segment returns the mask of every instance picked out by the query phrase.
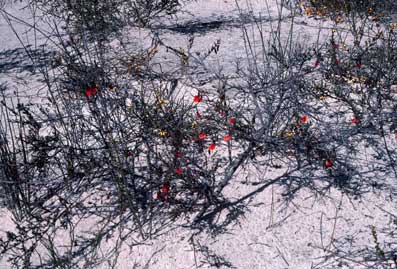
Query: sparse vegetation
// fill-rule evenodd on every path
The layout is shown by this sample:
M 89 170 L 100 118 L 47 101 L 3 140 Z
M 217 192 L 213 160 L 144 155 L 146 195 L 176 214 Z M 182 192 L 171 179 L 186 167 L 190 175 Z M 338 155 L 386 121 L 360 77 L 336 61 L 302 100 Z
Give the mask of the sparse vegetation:
M 168 231 L 177 225 L 192 230 L 191 240 L 195 251 L 201 251 L 212 266 L 233 267 L 231 263 L 194 240 L 194 236 L 203 231 L 217 235 L 224 232 L 243 217 L 256 195 L 277 184 L 283 191 L 282 197 L 287 205 L 302 190 L 324 198 L 331 189 L 336 188 L 349 197 L 356 198 L 370 192 L 390 191 L 390 195 L 396 196 L 397 82 L 397 26 L 390 20 L 376 20 L 387 6 L 374 6 L 372 1 L 309 1 L 304 3 L 304 16 L 331 17 L 334 23 L 326 40 L 306 44 L 295 36 L 294 17 L 285 23 L 282 16 L 270 23 L 273 30 L 268 37 L 261 20 L 254 19 L 253 28 L 241 26 L 246 50 L 245 62 L 237 64 L 232 77 L 206 68 L 211 55 L 217 54 L 223 42 L 208 45 L 210 49 L 197 53 L 190 52 L 195 40 L 190 37 L 185 48 L 171 46 L 151 31 L 151 21 L 158 17 L 174 14 L 181 4 L 177 1 L 47 1 L 33 0 L 28 5 L 39 19 L 47 22 L 51 33 L 40 32 L 57 47 L 53 61 L 36 67 L 47 93 L 44 101 L 26 102 L 21 98 L 9 98 L 2 86 L 0 137 L 0 203 L 12 213 L 15 229 L 0 240 L 0 251 L 15 268 L 94 268 L 106 262 L 116 267 L 122 246 L 136 247 Z M 230 197 L 225 190 L 233 184 L 240 173 L 249 169 L 260 173 L 266 166 L 282 171 L 274 178 L 259 178 L 252 186 L 252 191 L 239 197 Z M 121 35 L 126 26 L 147 30 L 152 43 L 139 51 L 120 41 L 116 49 L 110 44 Z M 376 250 L 369 253 L 367 267 L 392 268 L 396 256 L 381 246 L 376 230 L 372 229 Z M 162 50 L 166 50 L 179 60 L 175 68 L 168 72 L 155 58 Z M 328 251 L 326 266 L 334 266 L 333 261 L 346 259 L 344 245 L 336 243 Z M 208 71 L 212 79 L 210 89 L 193 75 L 198 68 Z M 115 244 L 105 252 L 98 251 L 109 240 L 114 240 Z M 355 261 L 360 252 L 350 252 L 348 262 Z M 67 236 L 62 245 L 56 243 L 61 234 Z M 4 9 L 0 9 L 4 18 L 11 16 Z M 343 16 L 344 28 L 340 28 L 339 16 Z M 86 230 L 81 225 L 86 222 L 91 224 Z M 241 11 L 241 22 L 246 19 Z

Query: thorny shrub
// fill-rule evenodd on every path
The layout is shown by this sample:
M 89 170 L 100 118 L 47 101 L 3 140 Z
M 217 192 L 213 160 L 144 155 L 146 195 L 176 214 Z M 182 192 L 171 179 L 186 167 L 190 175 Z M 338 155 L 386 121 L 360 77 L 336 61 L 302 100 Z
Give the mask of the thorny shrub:
M 296 41 L 293 30 L 284 38 L 279 27 L 266 39 L 260 22 L 256 23 L 263 51 L 257 53 L 247 29 L 243 27 L 247 55 L 245 64 L 237 66 L 233 79 L 220 73 L 214 75 L 218 83 L 214 90 L 209 90 L 198 83 L 188 87 L 179 85 L 183 76 L 173 77 L 154 68 L 151 62 L 160 49 L 167 49 L 181 59 L 181 73 L 194 69 L 197 63 L 205 65 L 205 59 L 184 50 L 170 47 L 157 37 L 145 51 L 132 51 L 123 47 L 114 55 L 110 55 L 107 37 L 128 23 L 125 14 L 132 14 L 132 20 L 146 26 L 150 15 L 157 10 L 173 12 L 177 2 L 167 1 L 133 2 L 138 9 L 136 13 L 113 1 L 49 2 L 33 1 L 45 16 L 58 16 L 66 28 L 66 39 L 56 32 L 60 49 L 51 71 L 41 69 L 48 92 L 48 102 L 33 105 L 3 97 L 1 105 L 0 148 L 3 202 L 12 213 L 16 227 L 0 241 L 1 253 L 6 253 L 14 267 L 43 268 L 88 268 L 113 259 L 115 265 L 122 242 L 132 247 L 163 233 L 173 225 L 184 221 L 185 227 L 203 229 L 208 227 L 222 233 L 227 225 L 237 220 L 253 197 L 273 184 L 280 184 L 285 190 L 283 195 L 287 201 L 304 188 L 323 195 L 332 187 L 340 188 L 346 195 L 357 196 L 373 190 L 386 189 L 395 194 L 396 163 L 397 155 L 395 144 L 396 122 L 396 68 L 393 64 L 397 56 L 396 27 L 388 23 L 381 24 L 365 18 L 349 22 L 348 39 L 336 20 L 327 41 L 307 47 Z M 266 165 L 286 172 L 279 177 L 258 179 L 252 192 L 233 200 L 225 195 L 224 189 L 231 184 L 239 170 L 256 169 L 260 172 Z M 108 239 L 119 240 L 115 246 L 102 255 L 97 249 Z M 63 249 L 54 242 L 64 229 L 70 234 Z M 82 230 L 78 223 L 91 222 L 90 232 Z M 206 55 L 217 52 L 220 46 L 217 42 Z M 36 262 L 43 248 L 49 255 Z M 229 213 L 222 221 L 217 218 L 225 209 Z

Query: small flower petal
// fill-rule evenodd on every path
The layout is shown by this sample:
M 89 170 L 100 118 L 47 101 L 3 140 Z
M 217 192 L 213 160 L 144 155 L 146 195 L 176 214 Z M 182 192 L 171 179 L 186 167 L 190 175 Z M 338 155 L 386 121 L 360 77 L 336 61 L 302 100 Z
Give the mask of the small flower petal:
M 170 187 L 169 183 L 164 183 L 160 190 L 161 193 L 168 194 L 170 191 Z
M 309 118 L 307 115 L 305 115 L 301 117 L 301 122 L 306 123 L 308 122 Z
M 202 140 L 203 140 L 207 137 L 206 134 L 202 133 L 199 134 L 199 139 Z
M 202 97 L 198 95 L 197 95 L 193 97 L 193 101 L 194 103 L 198 103 L 202 102 Z
M 177 173 L 175 174 L 181 175 L 182 173 L 182 169 L 178 167 L 179 168 L 176 168 L 175 172 Z
M 333 162 L 332 161 L 328 159 L 328 160 L 325 161 L 325 167 L 329 168 L 333 166 Z
M 231 140 L 231 136 L 229 135 L 225 135 L 223 139 L 225 139 L 223 140 L 227 142 Z
M 211 151 L 215 150 L 216 146 L 214 143 L 212 144 L 207 148 L 210 150 Z
M 85 92 L 86 96 L 89 97 L 90 97 L 96 94 L 98 90 L 96 87 L 91 87 L 93 86 L 89 87 L 88 87 Z

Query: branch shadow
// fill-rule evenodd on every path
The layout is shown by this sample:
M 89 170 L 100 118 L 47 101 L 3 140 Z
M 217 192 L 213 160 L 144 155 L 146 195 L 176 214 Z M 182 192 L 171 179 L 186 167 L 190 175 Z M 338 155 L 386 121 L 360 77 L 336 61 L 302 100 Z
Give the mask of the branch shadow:
M 55 52 L 48 49 L 43 46 L 38 48 L 33 48 L 33 45 L 29 45 L 24 48 L 22 47 L 0 51 L 0 73 L 4 73 L 15 72 L 20 73 L 26 71 L 33 73 L 39 68 L 42 68 L 50 65 L 55 54 Z

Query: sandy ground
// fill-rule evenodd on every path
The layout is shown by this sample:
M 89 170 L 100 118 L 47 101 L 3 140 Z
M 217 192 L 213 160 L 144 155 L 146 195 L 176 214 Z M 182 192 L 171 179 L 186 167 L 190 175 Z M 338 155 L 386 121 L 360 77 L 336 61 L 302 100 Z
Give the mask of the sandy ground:
M 235 267 L 241 269 L 328 268 L 321 258 L 325 253 L 322 248 L 332 251 L 334 240 L 352 237 L 357 238 L 350 247 L 373 246 L 370 226 L 382 227 L 390 222 L 385 210 L 397 214 L 396 202 L 385 194 L 369 194 L 357 200 L 351 200 L 336 189 L 323 198 L 314 197 L 304 191 L 300 192 L 287 209 L 280 199 L 280 187 L 274 186 L 255 197 L 253 204 L 260 203 L 260 205 L 251 207 L 239 225 L 231 227 L 229 231 L 214 238 L 208 235 L 201 235 L 198 240 L 212 251 L 221 255 Z M 208 61 L 208 68 L 221 69 L 232 74 L 236 58 L 244 59 L 245 55 L 239 18 L 239 12 L 233 0 L 197 0 L 184 7 L 184 11 L 175 18 L 157 23 L 166 25 L 168 29 L 159 29 L 159 35 L 172 46 L 186 46 L 190 34 L 195 37 L 192 53 L 205 50 L 218 39 L 222 41 L 219 53 Z M 122 269 L 137 268 L 181 269 L 195 268 L 205 260 L 200 254 L 196 256 L 189 241 L 189 232 L 181 228 L 177 228 L 158 239 L 150 241 L 148 245 L 133 249 L 132 253 L 123 252 L 118 268 Z M 29 72 L 26 62 L 20 61 L 19 66 L 0 70 L 0 82 L 5 82 L 12 88 L 29 96 L 29 88 L 33 82 L 36 88 L 40 86 L 39 77 Z M 15 50 L 22 50 L 21 44 L 4 19 L 0 17 L 0 65 L 16 62 L 19 56 Z M 314 20 L 298 19 L 297 30 L 300 39 L 306 42 L 314 42 L 317 37 L 316 25 L 322 23 Z M 252 7 L 257 13 L 270 14 L 270 19 L 277 17 L 277 7 L 273 1 L 269 1 L 269 11 L 262 0 L 255 0 Z M 16 22 L 15 29 L 23 43 L 38 47 L 45 40 L 39 39 L 39 44 L 32 44 L 33 39 L 32 32 L 24 32 L 26 28 Z M 135 45 L 142 47 L 147 45 L 146 32 L 142 31 L 138 33 L 131 29 L 125 38 L 137 40 Z M 228 190 L 230 196 L 237 196 L 249 192 L 252 188 L 237 181 Z M 183 32 L 187 25 L 202 22 L 220 22 L 218 26 L 209 26 L 197 31 Z M 0 232 L 12 228 L 9 213 L 3 210 L 0 219 Z M 28 12 L 19 10 L 20 4 L 7 8 L 12 15 L 29 20 Z M 260 177 L 272 178 L 277 174 L 273 171 L 263 174 L 251 174 L 248 179 L 254 181 Z M 176 61 L 173 57 L 165 53 L 159 55 L 156 60 L 161 63 Z M 10 268 L 4 260 L 0 260 L 0 269 Z M 244 1 L 240 1 L 243 12 L 249 13 Z M 264 27 L 270 29 L 270 22 L 263 22 Z M 202 268 L 214 268 L 204 262 Z M 324 31 L 321 38 L 327 38 L 328 33 Z M 246 23 L 246 27 L 254 27 L 253 23 Z M 284 24 L 288 25 L 287 18 Z M 205 76 L 206 71 L 201 70 Z

